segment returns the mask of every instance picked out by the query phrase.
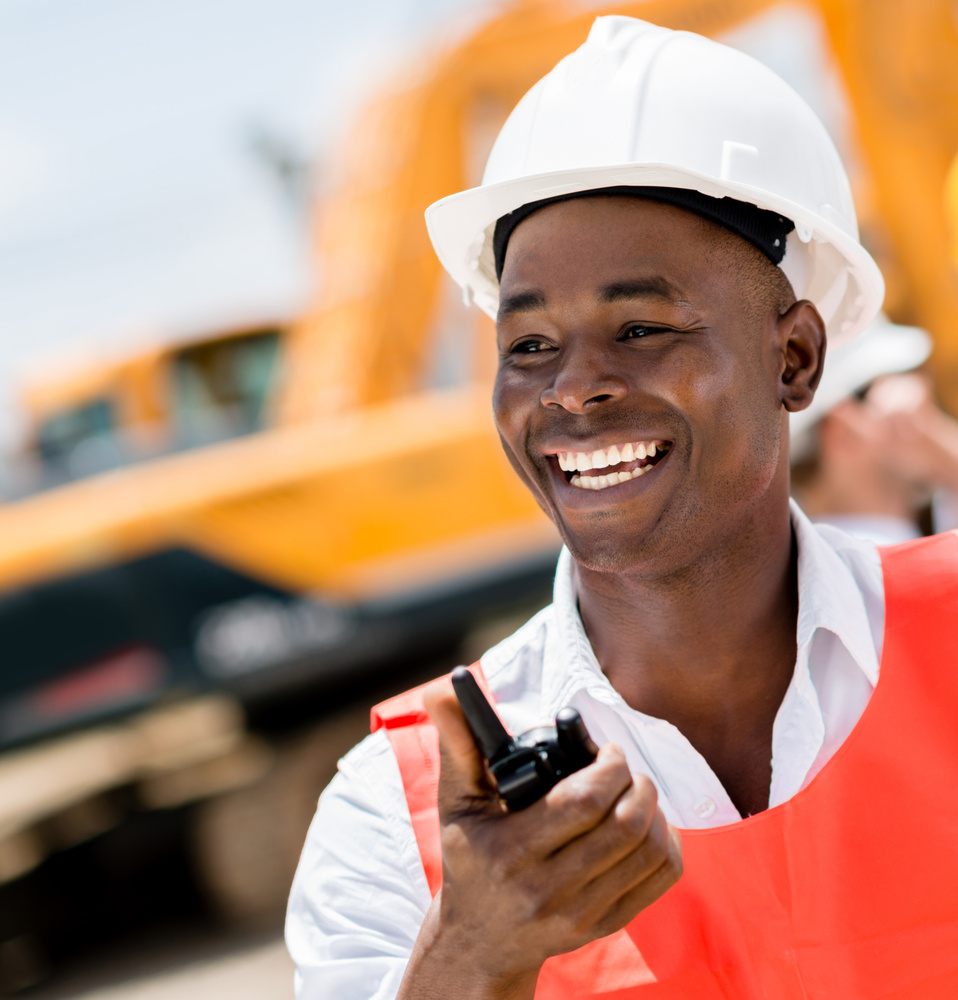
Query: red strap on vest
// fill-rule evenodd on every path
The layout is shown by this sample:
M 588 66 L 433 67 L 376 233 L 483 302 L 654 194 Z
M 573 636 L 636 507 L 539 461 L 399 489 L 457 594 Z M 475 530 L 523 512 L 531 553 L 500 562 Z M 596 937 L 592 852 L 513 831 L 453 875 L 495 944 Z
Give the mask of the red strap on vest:
M 958 994 L 958 707 L 958 535 L 952 533 L 882 550 L 886 619 L 880 680 L 857 726 L 821 772 L 790 801 L 727 827 L 683 832 L 685 873 L 678 884 L 619 933 L 548 961 L 539 978 L 535 999 L 676 1000 L 956 1000 Z M 437 891 L 442 878 L 437 806 L 438 754 L 436 733 L 422 712 L 419 692 L 380 705 L 374 718 L 387 728 L 396 752 L 431 890 Z M 404 730 L 419 731 L 419 736 L 394 738 Z
M 441 887 L 442 877 L 441 839 L 437 804 L 440 762 L 438 734 L 423 704 L 423 694 L 426 688 L 438 682 L 432 681 L 399 695 L 376 706 L 371 711 L 371 732 L 385 728 L 399 766 L 413 829 L 431 894 L 435 896 Z M 478 660 L 470 668 L 481 688 L 491 702 L 495 701 Z

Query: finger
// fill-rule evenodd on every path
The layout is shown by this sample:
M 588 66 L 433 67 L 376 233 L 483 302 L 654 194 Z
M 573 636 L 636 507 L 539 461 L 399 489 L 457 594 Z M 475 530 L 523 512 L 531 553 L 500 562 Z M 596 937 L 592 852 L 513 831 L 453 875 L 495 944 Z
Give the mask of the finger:
M 639 864 L 631 857 L 623 860 L 573 896 L 573 904 L 566 909 L 566 919 L 572 923 L 571 933 L 581 938 L 581 943 L 611 934 L 625 926 L 639 913 L 658 899 L 678 881 L 682 874 L 682 843 L 677 830 L 663 821 L 654 823 L 655 850 L 648 849 L 645 856 Z
M 611 812 L 619 799 L 632 785 L 632 778 L 622 750 L 613 744 L 607 744 L 600 748 L 597 758 L 593 763 L 563 779 L 539 802 L 521 814 L 528 841 L 536 852 L 544 856 L 560 851 L 573 841 L 598 827 Z
M 668 842 L 665 859 L 661 865 L 641 878 L 618 897 L 602 916 L 594 922 L 595 937 L 605 936 L 621 929 L 629 924 L 637 914 L 655 902 L 678 882 L 683 872 L 682 846 L 679 831 L 673 827 L 667 826 Z
M 428 686 L 424 693 L 424 705 L 439 731 L 440 747 L 440 797 L 446 796 L 450 805 L 449 797 L 455 800 L 498 799 L 489 781 L 484 761 L 447 677 Z
M 669 827 L 661 810 L 656 807 L 646 834 L 628 850 L 620 851 L 614 862 L 609 859 L 603 870 L 598 871 L 590 886 L 594 885 L 600 893 L 607 890 L 614 896 L 616 892 L 620 895 L 642 882 L 668 860 L 670 845 Z
M 681 873 L 681 843 L 677 832 L 668 825 L 661 810 L 657 809 L 646 838 L 634 849 L 585 885 L 577 886 L 572 882 L 560 893 L 555 893 L 549 902 L 549 912 L 558 925 L 555 931 L 564 939 L 571 938 L 581 944 L 620 929 L 640 911 L 657 899 L 678 880 Z M 562 875 L 557 873 L 553 878 L 553 883 L 562 884 Z
M 581 887 L 590 884 L 626 860 L 636 873 L 646 869 L 650 871 L 662 862 L 668 843 L 667 825 L 664 815 L 657 805 L 657 794 L 654 784 L 645 775 L 634 775 L 632 785 L 621 795 L 605 818 L 595 828 L 568 844 L 555 855 L 557 862 L 568 875 L 570 883 L 576 883 Z

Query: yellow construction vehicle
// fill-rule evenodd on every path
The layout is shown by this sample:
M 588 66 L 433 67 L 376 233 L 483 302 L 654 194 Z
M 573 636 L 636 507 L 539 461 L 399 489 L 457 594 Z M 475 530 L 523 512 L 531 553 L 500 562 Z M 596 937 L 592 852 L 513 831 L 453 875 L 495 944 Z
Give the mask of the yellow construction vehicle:
M 477 614 L 547 580 L 558 541 L 510 473 L 489 424 L 487 388 L 472 381 L 452 388 L 428 388 L 329 417 L 284 425 L 269 420 L 269 390 L 282 376 L 289 333 L 281 328 L 257 327 L 163 347 L 29 390 L 36 480 L 59 484 L 0 507 L 0 629 L 6 653 L 0 688 L 0 739 L 9 745 L 83 720 L 152 701 L 160 694 L 216 686 L 250 699 L 279 696 L 303 684 L 331 680 L 420 645 L 455 639 Z
M 488 411 L 495 351 L 488 319 L 466 309 L 435 261 L 421 217 L 428 203 L 477 182 L 488 145 L 508 111 L 531 84 L 584 38 L 596 13 L 623 13 L 716 36 L 782 8 L 769 0 L 656 0 L 598 5 L 584 0 L 515 0 L 467 37 L 448 42 L 409 69 L 356 119 L 316 212 L 316 256 L 321 288 L 311 311 L 296 322 L 206 334 L 31 386 L 25 398 L 32 423 L 33 492 L 0 505 L 0 745 L 37 739 L 71 726 L 212 688 L 250 704 L 369 669 L 419 642 L 452 640 L 482 611 L 544 585 L 558 543 L 553 531 L 504 463 Z M 950 0 L 910 4 L 892 0 L 799 0 L 783 6 L 809 16 L 840 79 L 851 114 L 849 134 L 864 239 L 887 274 L 891 318 L 927 327 L 935 338 L 934 372 L 945 403 L 958 410 L 958 287 L 950 270 L 943 202 L 946 172 L 958 145 L 958 33 Z

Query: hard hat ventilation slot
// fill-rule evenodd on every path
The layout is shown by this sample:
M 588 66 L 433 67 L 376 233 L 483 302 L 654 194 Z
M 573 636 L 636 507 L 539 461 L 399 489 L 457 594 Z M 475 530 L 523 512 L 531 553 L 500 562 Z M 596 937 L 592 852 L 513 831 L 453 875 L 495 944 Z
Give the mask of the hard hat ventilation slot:
M 754 171 L 759 154 L 758 148 L 753 145 L 729 140 L 725 140 L 723 144 L 721 161 L 720 174 L 721 179 L 727 181 L 736 180 L 749 182 L 752 178 L 742 175 L 750 174 Z

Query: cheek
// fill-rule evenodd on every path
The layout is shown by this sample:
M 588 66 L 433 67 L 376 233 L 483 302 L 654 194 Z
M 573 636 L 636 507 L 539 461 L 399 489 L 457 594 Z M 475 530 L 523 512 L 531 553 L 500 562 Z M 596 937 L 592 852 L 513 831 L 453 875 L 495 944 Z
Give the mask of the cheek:
M 745 397 L 749 388 L 720 355 L 688 357 L 662 374 L 658 381 L 664 401 L 690 425 L 693 443 L 698 443 L 711 454 L 734 447 L 736 431 L 747 408 Z
M 739 489 L 743 492 L 764 491 L 774 478 L 783 458 L 781 402 L 770 389 L 766 374 L 757 367 L 753 370 L 746 372 L 743 377 L 734 379 L 727 392 L 715 409 L 715 434 L 717 441 L 717 452 L 721 457 L 728 478 L 741 477 Z
M 515 373 L 500 373 L 496 377 L 492 400 L 493 415 L 504 453 L 518 476 L 532 492 L 538 496 L 539 492 L 528 454 L 528 442 L 538 398 L 525 379 L 516 377 Z
M 533 398 L 529 388 L 523 379 L 517 377 L 515 373 L 499 370 L 493 387 L 492 406 L 496 426 L 507 452 L 519 447 L 519 443 L 524 437 L 530 416 L 530 402 Z
M 757 459 L 776 462 L 781 445 L 784 411 L 775 376 L 757 360 L 739 379 L 739 386 L 734 390 L 736 394 L 736 412 L 741 425 L 741 436 Z
M 693 441 L 697 442 L 700 459 L 713 469 L 718 483 L 739 477 L 766 479 L 779 460 L 781 449 L 781 405 L 766 371 L 758 364 L 744 366 L 721 356 L 708 363 L 687 368 L 677 379 L 675 402 L 678 409 L 689 416 L 693 424 Z

